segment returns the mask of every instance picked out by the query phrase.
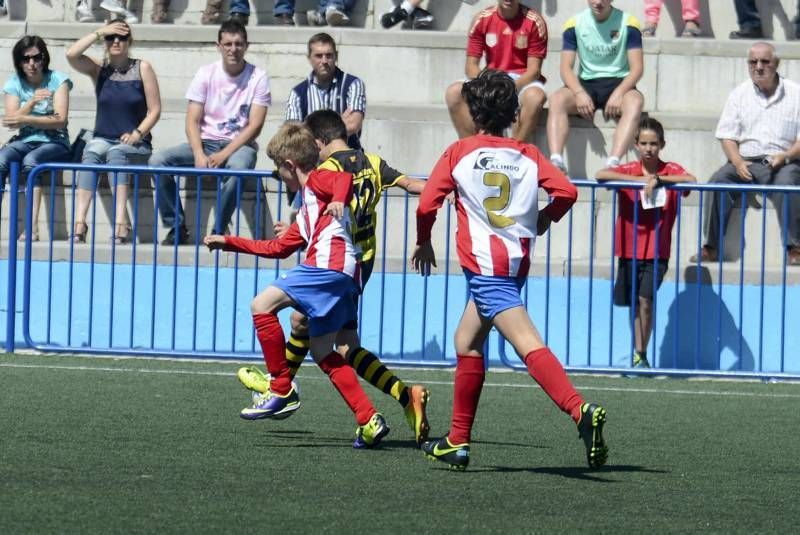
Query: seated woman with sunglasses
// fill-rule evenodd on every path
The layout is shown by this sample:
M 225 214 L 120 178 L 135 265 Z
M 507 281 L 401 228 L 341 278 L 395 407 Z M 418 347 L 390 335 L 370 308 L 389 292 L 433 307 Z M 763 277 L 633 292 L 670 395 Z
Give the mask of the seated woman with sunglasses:
M 67 120 L 69 108 L 69 93 L 73 85 L 66 74 L 49 69 L 50 57 L 44 40 L 37 36 L 24 36 L 14 46 L 12 52 L 13 63 L 16 71 L 3 86 L 5 114 L 2 118 L 2 125 L 16 133 L 0 151 L 0 191 L 13 161 L 20 163 L 23 176 L 39 164 L 50 162 L 68 162 L 70 155 L 70 144 L 67 129 Z M 30 236 L 33 241 L 38 241 L 38 217 L 41 198 L 41 176 L 38 176 L 33 191 L 33 229 Z M 24 231 L 20 236 L 21 241 L 25 239 Z
M 129 49 L 133 41 L 130 26 L 121 19 L 117 19 L 83 37 L 68 49 L 67 58 L 70 66 L 93 79 L 97 99 L 96 118 L 93 138 L 86 144 L 81 163 L 95 165 L 105 163 L 116 166 L 146 164 L 152 151 L 150 132 L 160 118 L 161 106 L 158 82 L 152 67 L 147 61 L 130 58 Z M 73 236 L 73 242 L 85 242 L 87 230 L 86 217 L 96 186 L 95 173 L 83 171 L 77 174 L 77 195 Z M 117 173 L 114 240 L 118 244 L 128 243 L 130 230 L 126 208 L 129 178 L 127 173 Z M 84 54 L 93 44 L 101 41 L 105 43 L 105 59 L 101 61 Z M 109 172 L 109 185 L 114 183 L 114 174 Z

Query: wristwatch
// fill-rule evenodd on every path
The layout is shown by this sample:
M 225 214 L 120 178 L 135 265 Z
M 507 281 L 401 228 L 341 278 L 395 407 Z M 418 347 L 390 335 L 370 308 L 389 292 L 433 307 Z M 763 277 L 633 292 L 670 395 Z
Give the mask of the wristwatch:
M 656 174 L 655 177 L 656 183 L 658 187 L 660 187 L 664 186 L 665 183 L 664 182 L 660 176 Z

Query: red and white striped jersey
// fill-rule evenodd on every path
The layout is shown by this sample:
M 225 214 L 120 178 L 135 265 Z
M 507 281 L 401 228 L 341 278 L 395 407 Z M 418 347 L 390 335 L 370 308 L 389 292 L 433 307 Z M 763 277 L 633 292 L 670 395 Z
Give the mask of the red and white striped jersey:
M 447 149 L 435 166 L 421 196 L 417 213 L 417 244 L 429 241 L 437 210 L 441 207 L 445 197 L 452 191 L 456 191 L 457 230 L 456 235 L 458 256 L 462 267 L 480 275 L 520 277 L 527 276 L 530 265 L 529 255 L 535 242 L 538 214 L 538 188 L 542 187 L 553 198 L 544 211 L 552 221 L 558 221 L 570 208 L 577 198 L 577 191 L 566 176 L 553 166 L 535 146 L 507 138 L 484 135 L 476 135 L 457 141 Z
M 270 258 L 285 258 L 297 250 L 304 244 L 308 244 L 304 265 L 343 272 L 359 282 L 360 278 L 357 259 L 361 252 L 354 244 L 351 233 L 351 217 L 348 206 L 352 195 L 352 174 L 346 173 L 315 169 L 310 174 L 305 186 L 301 190 L 303 203 L 296 220 L 282 237 L 271 240 L 253 240 L 230 236 L 226 237 L 225 250 L 248 253 Z M 345 205 L 343 218 L 337 219 L 324 213 L 329 203 L 334 201 L 341 202 Z

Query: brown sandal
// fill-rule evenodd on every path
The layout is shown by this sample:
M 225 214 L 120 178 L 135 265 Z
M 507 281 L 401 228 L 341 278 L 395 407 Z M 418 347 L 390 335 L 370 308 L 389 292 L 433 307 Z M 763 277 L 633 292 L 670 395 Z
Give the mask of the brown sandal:
M 85 222 L 81 221 L 75 221 L 74 228 L 72 238 L 73 243 L 86 243 L 86 235 L 88 230 L 88 226 Z M 82 228 L 82 231 L 79 232 L 78 228 Z

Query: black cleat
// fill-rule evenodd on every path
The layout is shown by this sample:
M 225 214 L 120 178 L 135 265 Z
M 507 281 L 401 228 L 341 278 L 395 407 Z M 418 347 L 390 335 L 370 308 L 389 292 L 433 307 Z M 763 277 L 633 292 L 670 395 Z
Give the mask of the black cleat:
M 407 12 L 398 5 L 390 12 L 386 13 L 382 16 L 380 21 L 383 28 L 387 29 L 392 27 L 401 22 L 405 21 L 409 16 Z
M 469 457 L 470 447 L 468 443 L 453 445 L 446 436 L 440 439 L 427 441 L 422 444 L 421 448 L 428 458 L 428 459 L 441 461 L 447 463 L 451 469 L 461 471 L 465 470 L 469 463 Z
M 602 433 L 606 418 L 606 410 L 602 407 L 596 404 L 584 403 L 581 407 L 581 416 L 577 425 L 579 433 L 579 437 L 583 440 L 586 448 L 587 457 L 587 461 L 590 468 L 599 468 L 606 463 L 608 454 L 608 448 L 604 441 Z
M 411 29 L 427 29 L 431 28 L 434 18 L 432 14 L 426 10 L 421 8 L 416 8 L 411 15 Z

